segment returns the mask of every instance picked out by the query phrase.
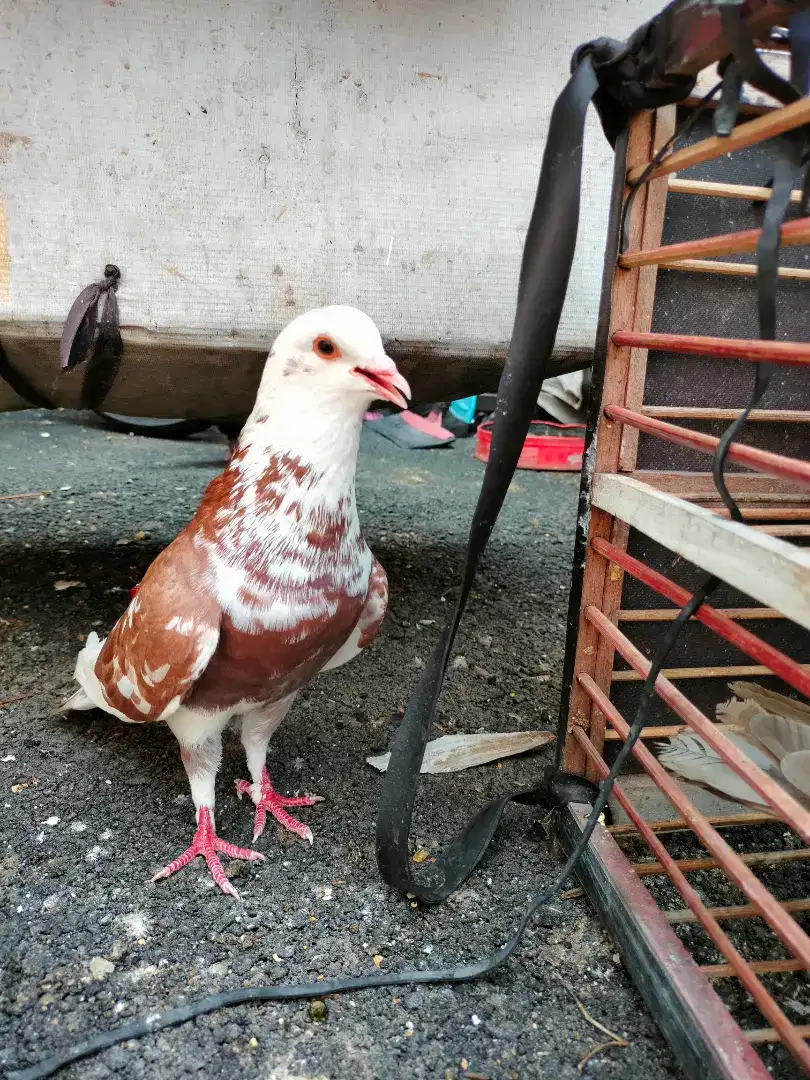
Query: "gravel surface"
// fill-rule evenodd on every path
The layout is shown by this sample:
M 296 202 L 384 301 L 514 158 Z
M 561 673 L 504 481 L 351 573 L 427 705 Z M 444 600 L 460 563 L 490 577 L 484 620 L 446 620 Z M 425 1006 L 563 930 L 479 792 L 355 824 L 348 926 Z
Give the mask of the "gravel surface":
M 176 443 L 111 434 L 80 415 L 28 413 L 0 416 L 0 496 L 49 489 L 46 497 L 0 501 L 0 559 L 4 580 L 0 610 L 0 700 L 30 695 L 0 710 L 0 781 L 3 790 L 0 1064 L 20 1068 L 97 1031 L 221 989 L 418 966 L 439 966 L 480 956 L 502 942 L 533 887 L 550 880 L 559 863 L 524 807 L 510 809 L 483 867 L 455 897 L 431 911 L 418 908 L 380 884 L 372 849 L 379 778 L 364 757 L 384 750 L 455 593 L 470 516 L 482 473 L 468 440 L 447 451 L 401 451 L 371 432 L 364 433 L 357 487 L 367 536 L 390 576 L 392 599 L 383 633 L 366 655 L 309 688 L 271 744 L 269 770 L 280 790 L 309 787 L 327 801 L 301 814 L 316 834 L 313 848 L 270 827 L 258 844 L 268 862 L 228 867 L 243 899 L 236 903 L 214 890 L 201 861 L 155 886 L 149 876 L 187 846 L 193 830 L 192 808 L 175 740 L 166 728 L 125 726 L 98 712 L 61 717 L 56 706 L 70 687 L 75 654 L 88 630 L 108 631 L 149 562 L 191 516 L 204 485 L 223 465 L 225 441 L 213 436 Z M 655 1080 L 681 1075 L 609 942 L 584 900 L 558 902 L 537 917 L 515 959 L 489 980 L 463 986 L 368 992 L 327 1001 L 327 1018 L 315 1020 L 307 1003 L 238 1007 L 111 1050 L 59 1073 L 66 1080 L 124 1077 L 372 1078 L 470 1077 L 575 1079 L 580 1058 L 607 1038 L 584 1019 L 575 1001 L 630 1044 L 594 1056 L 584 1075 Z M 495 535 L 457 649 L 467 662 L 451 672 L 438 724 L 443 732 L 545 727 L 558 701 L 577 477 L 520 473 Z M 414 840 L 433 854 L 485 799 L 535 780 L 546 758 L 541 754 L 460 774 L 423 779 Z M 219 779 L 217 817 L 220 835 L 238 844 L 249 843 L 253 808 L 236 800 L 232 783 L 245 772 L 237 738 L 229 736 Z

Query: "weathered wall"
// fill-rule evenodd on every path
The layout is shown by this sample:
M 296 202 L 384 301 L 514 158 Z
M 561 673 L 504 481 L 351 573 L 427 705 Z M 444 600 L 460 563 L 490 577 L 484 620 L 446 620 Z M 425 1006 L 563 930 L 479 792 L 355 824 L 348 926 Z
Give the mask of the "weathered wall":
M 8 230 L 0 251 L 0 339 L 12 349 L 33 332 L 48 337 L 63 317 L 79 287 L 98 277 L 107 260 L 121 265 L 121 318 L 140 333 L 166 335 L 177 342 L 220 341 L 261 349 L 294 313 L 328 302 L 353 302 L 370 313 L 388 339 L 429 344 L 447 355 L 483 358 L 501 351 L 510 333 L 522 240 L 533 200 L 550 108 L 568 73 L 569 56 L 579 42 L 605 34 L 621 38 L 660 8 L 662 0 L 568 0 L 367 0 L 343 3 L 327 0 L 6 0 L 0 48 L 10 94 L 2 104 L 0 188 Z M 560 351 L 588 349 L 594 337 L 611 156 L 595 121 L 587 145 L 581 241 L 559 339 Z

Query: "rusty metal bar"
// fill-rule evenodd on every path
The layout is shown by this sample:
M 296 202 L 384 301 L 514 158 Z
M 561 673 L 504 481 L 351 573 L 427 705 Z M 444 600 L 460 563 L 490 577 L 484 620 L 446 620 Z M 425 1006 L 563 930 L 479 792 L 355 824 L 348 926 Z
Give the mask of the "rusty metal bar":
M 796 959 L 784 959 L 768 961 L 747 961 L 752 970 L 758 974 L 778 974 L 804 971 L 804 965 Z M 717 978 L 736 977 L 736 973 L 730 963 L 710 965 L 701 965 L 701 970 L 706 977 L 712 979 Z
M 789 862 L 805 861 L 810 858 L 810 848 L 802 848 L 767 852 L 737 853 L 741 861 L 747 866 L 769 866 Z M 715 858 L 691 858 L 675 860 L 680 869 L 685 873 L 713 869 L 723 869 Z M 640 876 L 653 876 L 667 874 L 666 870 L 660 863 L 652 862 L 632 863 L 632 866 Z
M 745 904 L 743 905 L 729 905 L 710 909 L 713 916 L 719 920 L 726 920 L 762 917 L 754 904 Z M 799 913 L 810 910 L 810 899 L 797 899 L 788 901 L 780 901 L 779 906 L 786 914 Z M 673 925 L 691 923 L 695 921 L 693 914 L 688 910 L 675 910 L 665 912 L 668 921 Z M 807 968 L 807 964 L 803 962 L 803 967 Z
M 777 820 L 770 812 L 742 812 L 732 814 L 714 815 L 706 817 L 706 821 L 715 828 L 747 827 L 759 824 L 770 824 Z M 654 832 L 661 833 L 691 830 L 688 822 L 681 818 L 669 818 L 645 822 Z M 618 839 L 633 838 L 638 831 L 633 824 L 622 823 L 607 827 L 609 832 Z M 618 733 L 612 732 L 619 738 Z

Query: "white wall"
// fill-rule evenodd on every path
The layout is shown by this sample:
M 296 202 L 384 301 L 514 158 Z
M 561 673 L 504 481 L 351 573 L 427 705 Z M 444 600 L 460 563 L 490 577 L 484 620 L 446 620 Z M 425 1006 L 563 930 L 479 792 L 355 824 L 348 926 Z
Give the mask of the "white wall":
M 622 38 L 661 7 L 663 1 L 507 0 L 300 0 L 5 0 L 0 54 L 6 82 L 0 127 L 0 189 L 8 225 L 6 258 L 0 228 L 0 324 L 62 319 L 79 287 L 98 277 L 106 260 L 119 263 L 125 275 L 120 295 L 124 323 L 155 330 L 265 342 L 296 312 L 327 302 L 354 302 L 374 316 L 386 336 L 479 352 L 509 339 L 522 239 L 532 204 L 551 104 L 567 77 L 571 52 L 582 41 L 606 34 Z M 596 320 L 611 154 L 594 121 L 587 149 L 581 242 L 558 344 L 573 348 L 591 345 Z

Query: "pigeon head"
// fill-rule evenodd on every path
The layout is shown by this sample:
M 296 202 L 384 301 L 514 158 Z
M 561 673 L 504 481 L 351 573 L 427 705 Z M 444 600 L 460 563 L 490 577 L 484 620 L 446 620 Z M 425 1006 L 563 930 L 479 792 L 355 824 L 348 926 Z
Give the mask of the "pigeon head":
M 387 356 L 377 327 L 369 317 L 355 307 L 335 305 L 314 310 L 295 318 L 278 336 L 273 346 L 263 377 L 276 389 L 296 388 L 314 396 L 343 397 L 361 412 L 374 400 L 385 400 L 405 409 L 411 394 L 409 386 L 391 358 Z

